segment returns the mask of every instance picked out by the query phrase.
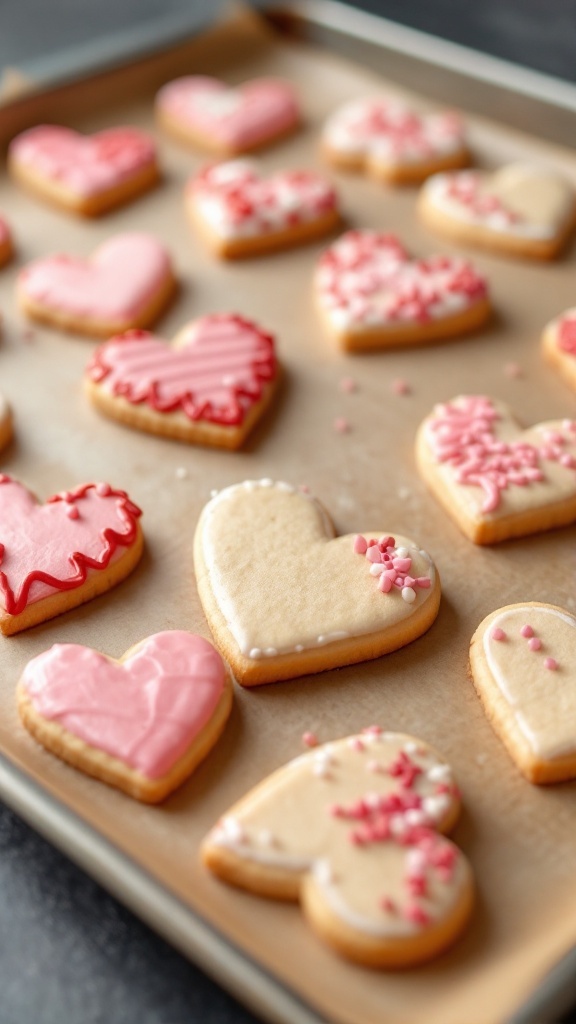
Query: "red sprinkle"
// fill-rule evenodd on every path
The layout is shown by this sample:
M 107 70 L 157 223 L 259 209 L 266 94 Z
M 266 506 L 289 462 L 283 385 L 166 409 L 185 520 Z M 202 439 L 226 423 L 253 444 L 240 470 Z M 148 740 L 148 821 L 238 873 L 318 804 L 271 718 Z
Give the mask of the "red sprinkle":
M 342 434 L 350 432 L 351 427 L 349 422 L 346 418 L 342 417 L 338 417 L 334 420 L 333 427 L 336 432 Z
M 311 748 L 315 747 L 319 745 L 319 740 L 316 734 L 310 731 L 303 732 L 303 734 L 301 739 L 304 746 Z
M 391 389 L 394 394 L 400 396 L 405 396 L 411 393 L 411 388 L 408 382 L 404 379 L 399 378 L 393 381 L 391 385 Z

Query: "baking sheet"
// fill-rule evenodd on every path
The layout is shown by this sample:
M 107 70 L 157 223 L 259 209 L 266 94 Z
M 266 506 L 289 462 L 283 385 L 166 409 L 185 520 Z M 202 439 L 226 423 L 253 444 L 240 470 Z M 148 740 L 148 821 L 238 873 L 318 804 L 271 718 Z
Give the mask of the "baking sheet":
M 4 334 L 0 349 L 0 386 L 14 406 L 17 437 L 1 458 L 1 467 L 43 497 L 87 479 L 105 479 L 126 489 L 142 507 L 147 549 L 139 569 L 114 592 L 47 624 L 2 642 L 0 682 L 0 752 L 99 832 L 325 1017 L 337 1023 L 494 1024 L 507 1018 L 576 939 L 575 861 L 576 783 L 538 790 L 520 777 L 486 720 L 467 675 L 468 640 L 485 613 L 502 604 L 529 598 L 574 607 L 574 528 L 481 550 L 468 543 L 427 492 L 416 474 L 412 445 L 417 426 L 433 404 L 463 391 L 485 391 L 509 402 L 526 422 L 574 415 L 575 398 L 540 358 L 538 340 L 545 321 L 574 302 L 574 251 L 556 265 L 541 266 L 470 253 L 490 279 L 497 313 L 491 326 L 474 337 L 418 350 L 344 358 L 323 334 L 313 308 L 310 276 L 323 244 L 226 267 L 210 257 L 183 220 L 182 184 L 205 160 L 161 137 L 165 182 L 159 190 L 96 223 L 76 221 L 39 203 L 1 179 L 0 206 L 14 227 L 19 259 L 0 274 Z M 378 530 L 412 536 L 431 552 L 441 571 L 444 597 L 439 619 L 428 634 L 404 650 L 370 663 L 244 692 L 237 688 L 235 709 L 219 746 L 189 782 L 160 808 L 147 808 L 73 771 L 36 746 L 17 721 L 14 686 L 26 661 L 55 642 L 87 643 L 116 656 L 150 632 L 182 627 L 210 636 L 193 584 L 192 537 L 198 516 L 212 489 L 263 475 L 311 485 L 343 532 Z M 475 868 L 479 900 L 472 924 L 460 944 L 433 964 L 405 974 L 374 973 L 340 961 L 307 929 L 298 910 L 230 889 L 208 876 L 197 861 L 198 842 L 220 814 L 252 785 L 299 751 L 302 731 L 314 729 L 324 741 L 373 723 L 418 734 L 450 758 L 463 789 L 464 813 L 454 835 Z M 109 234 L 127 229 L 152 230 L 171 247 L 182 285 L 178 299 L 158 327 L 168 339 L 191 317 L 227 309 L 253 318 L 275 332 L 287 376 L 277 405 L 239 454 L 198 449 L 132 432 L 100 417 L 82 397 L 82 372 L 93 346 L 85 340 L 34 327 L 31 332 L 15 308 L 14 285 L 18 264 L 55 249 L 87 254 Z M 338 103 L 389 84 L 382 78 L 321 51 L 275 40 L 257 18 L 248 14 L 179 49 L 178 53 L 73 90 L 28 99 L 0 114 L 0 130 L 7 135 L 20 122 L 49 117 L 87 131 L 125 122 L 151 128 L 151 101 L 156 84 L 184 71 L 219 74 L 232 83 L 260 74 L 282 75 L 297 83 L 307 112 L 306 130 L 261 157 L 266 168 L 317 166 L 336 180 L 348 224 L 397 231 L 414 255 L 463 250 L 436 239 L 416 221 L 414 190 L 396 190 L 324 169 L 317 151 L 318 127 Z M 521 156 L 557 164 L 576 181 L 576 160 L 571 153 L 476 118 L 472 126 L 472 146 L 487 165 Z M 393 395 L 390 384 L 400 376 L 411 384 L 410 396 Z M 343 395 L 338 386 L 343 375 L 357 380 L 357 393 Z M 332 430 L 335 417 L 346 416 L 353 429 L 345 436 Z M 509 362 L 519 362 L 524 376 L 512 380 L 504 370 Z

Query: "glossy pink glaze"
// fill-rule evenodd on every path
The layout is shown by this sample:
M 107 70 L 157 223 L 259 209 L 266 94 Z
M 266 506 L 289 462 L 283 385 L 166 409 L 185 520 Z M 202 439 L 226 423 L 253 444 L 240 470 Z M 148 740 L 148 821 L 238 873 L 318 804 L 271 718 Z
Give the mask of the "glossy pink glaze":
M 164 285 L 171 272 L 171 262 L 167 250 L 151 235 L 140 233 L 128 233 L 113 236 L 97 248 L 89 260 L 58 253 L 35 261 L 22 268 L 19 277 L 19 287 L 30 299 L 56 311 L 62 310 L 81 319 L 112 321 L 134 318 L 145 308 Z
M 17 136 L 10 145 L 9 153 L 12 160 L 16 161 L 23 167 L 51 181 L 59 183 L 80 197 L 88 197 L 113 188 L 138 173 L 145 167 L 155 161 L 155 146 L 153 140 L 146 134 L 133 127 L 120 127 L 106 130 L 90 136 L 85 136 L 64 127 L 53 125 L 39 125 Z
M 11 615 L 19 614 L 29 605 L 54 593 L 79 587 L 85 582 L 89 570 L 104 570 L 118 553 L 133 543 L 137 535 L 137 520 L 141 513 L 124 491 L 109 489 L 107 493 L 99 493 L 95 484 L 84 485 L 71 492 L 54 496 L 41 506 L 26 487 L 3 474 L 0 478 L 0 593 L 4 609 Z M 75 507 L 77 517 L 70 514 Z
M 293 89 L 286 83 L 271 79 L 257 79 L 235 88 L 229 88 L 217 79 L 203 76 L 188 76 L 174 80 L 161 89 L 157 98 L 158 109 L 181 122 L 183 126 L 199 132 L 222 145 L 240 149 L 252 146 L 295 125 L 299 117 L 298 105 Z
M 121 396 L 133 404 L 146 404 L 160 412 L 183 411 L 191 421 L 204 420 L 232 426 L 243 422 L 249 409 L 262 398 L 264 386 L 277 374 L 273 338 L 254 324 L 238 316 L 228 315 L 214 315 L 202 318 L 189 326 L 184 341 L 176 348 L 171 348 L 148 332 L 133 331 L 110 340 L 97 350 L 87 370 L 89 377 L 114 396 Z
M 120 664 L 89 648 L 73 644 L 57 644 L 28 663 L 23 674 L 22 681 L 37 713 L 61 726 L 91 746 L 115 757 L 149 778 L 156 779 L 166 774 L 208 724 L 222 696 L 225 683 L 225 668 L 220 656 L 209 642 L 198 636 L 182 631 L 167 631 L 149 637 L 141 643 L 128 660 Z

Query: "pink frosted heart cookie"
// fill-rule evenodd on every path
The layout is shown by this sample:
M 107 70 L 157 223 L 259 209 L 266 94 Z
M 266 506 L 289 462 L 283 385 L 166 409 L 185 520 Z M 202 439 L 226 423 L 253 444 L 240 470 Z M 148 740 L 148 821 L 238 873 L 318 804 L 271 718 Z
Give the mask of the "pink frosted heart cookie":
M 159 91 L 156 100 L 156 111 L 160 125 L 181 141 L 198 146 L 224 157 L 233 156 L 265 146 L 293 132 L 298 125 L 300 117 L 298 103 L 293 89 L 287 83 L 273 79 L 255 79 L 232 89 L 217 79 L 204 76 L 188 76 L 171 81 Z
M 17 687 L 18 710 L 25 727 L 44 747 L 78 769 L 125 792 L 136 799 L 149 803 L 158 803 L 189 777 L 201 760 L 205 758 L 223 730 L 232 706 L 232 683 L 222 660 L 209 642 L 188 632 L 174 630 L 155 634 L 136 644 L 118 662 L 88 647 L 72 644 L 56 644 L 27 664 Z
M 560 374 L 572 389 L 576 391 L 576 308 L 572 308 L 565 311 L 548 324 L 543 332 L 541 344 L 544 357 Z
M 569 524 L 576 520 L 576 422 L 569 420 L 544 422 L 527 429 L 521 428 L 507 406 L 485 395 L 460 396 L 436 406 L 420 427 L 417 440 L 416 453 L 419 470 L 431 490 L 467 536 L 476 544 L 488 544 Z
M 320 237 L 334 228 L 340 220 L 336 194 L 330 183 L 316 173 L 307 171 L 284 171 L 265 178 L 254 161 L 237 160 L 210 166 L 189 181 L 186 192 L 186 206 L 191 219 L 205 237 L 211 249 L 221 258 L 241 258 L 304 243 Z
M 118 127 L 85 136 L 67 128 L 55 125 L 41 125 L 23 132 L 14 139 L 9 147 L 8 166 L 13 177 L 39 196 L 65 209 L 87 216 L 96 216 L 135 198 L 157 183 L 159 175 L 154 142 L 147 134 L 133 127 Z
M 576 778 L 576 617 L 561 608 L 536 601 L 500 608 L 486 617 L 476 631 L 471 641 L 470 660 L 474 684 L 490 722 L 523 774 L 533 783 L 551 783 Z
M 434 749 L 414 737 L 371 727 L 356 735 L 325 744 L 282 766 L 231 808 L 204 840 L 202 854 L 207 868 L 229 883 L 270 898 L 299 901 L 308 924 L 335 950 L 352 960 L 375 967 L 392 968 L 407 967 L 436 956 L 459 936 L 469 917 L 473 902 L 473 878 L 469 863 L 458 847 L 441 834 L 450 830 L 458 817 L 460 801 L 452 770 Z
M 3 474 L 0 478 L 0 632 L 10 635 L 58 615 L 88 601 L 119 583 L 130 573 L 139 560 L 143 546 L 142 530 L 138 522 L 141 512 L 124 491 L 112 489 L 108 483 L 88 484 L 54 495 L 42 505 L 24 485 Z
M 13 254 L 13 245 L 11 233 L 8 224 L 4 218 L 0 215 L 0 267 L 4 266 L 11 258 Z
M 426 631 L 436 618 L 440 600 L 440 581 L 430 556 L 410 539 L 386 534 L 336 537 L 332 523 L 320 503 L 285 483 L 264 479 L 230 486 L 216 495 L 203 510 L 195 533 L 194 556 L 198 592 L 216 642 L 241 685 L 249 686 L 284 679 L 375 658 L 406 645 Z
M 354 230 L 345 233 L 322 254 L 316 271 L 315 286 L 318 307 L 328 330 L 342 349 L 353 351 L 424 343 L 457 336 L 475 329 L 487 320 L 491 311 L 486 280 L 468 261 L 448 256 L 435 256 L 411 260 L 397 236 L 370 230 Z
M 229 448 L 238 448 L 272 400 L 278 381 L 278 372 L 273 337 L 255 324 L 238 316 L 221 314 L 204 317 L 182 328 L 171 347 L 147 332 L 133 331 L 113 338 L 98 348 L 87 369 L 86 384 L 88 395 L 97 407 L 107 415 L 140 429 L 194 443 L 201 443 Z
M 17 294 L 20 307 L 29 317 L 67 331 L 99 337 L 119 333 L 134 327 L 146 327 L 158 317 L 173 296 L 176 283 L 169 254 L 162 244 L 151 235 L 140 233 L 114 235 L 98 247 L 89 259 L 58 254 L 36 260 L 22 269 L 18 277 Z
M 369 97 L 350 102 L 330 116 L 324 128 L 322 138 L 323 150 L 328 160 L 338 168 L 355 171 L 364 170 L 373 177 L 394 184 L 420 182 L 432 174 L 442 170 L 462 167 L 469 162 L 464 126 L 460 118 L 452 112 L 420 113 L 393 97 Z
M 480 246 L 501 253 L 549 260 L 559 253 L 573 233 L 576 223 L 576 194 L 574 188 L 565 178 L 549 170 L 526 164 L 515 163 L 501 168 L 497 172 L 469 171 L 440 174 L 429 179 L 422 188 L 419 203 L 419 211 L 425 223 L 440 234 L 461 243 Z

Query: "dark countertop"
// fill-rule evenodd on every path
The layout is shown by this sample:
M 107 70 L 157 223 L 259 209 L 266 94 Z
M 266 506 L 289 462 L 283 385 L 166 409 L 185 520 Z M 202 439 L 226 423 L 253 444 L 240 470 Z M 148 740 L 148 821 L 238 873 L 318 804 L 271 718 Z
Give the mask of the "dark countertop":
M 257 1019 L 214 984 L 10 811 L 0 803 L 0 1024 L 157 1024 L 258 1024 Z M 409 25 L 576 82 L 576 0 L 487 0 L 475 5 L 463 0 L 365 0 L 360 6 Z M 137 22 L 194 9 L 210 9 L 210 0 L 103 0 L 94 5 L 72 0 L 1 0 L 0 68 L 89 41 L 98 35 L 122 31 Z M 576 1024 L 576 1010 L 564 1023 Z

